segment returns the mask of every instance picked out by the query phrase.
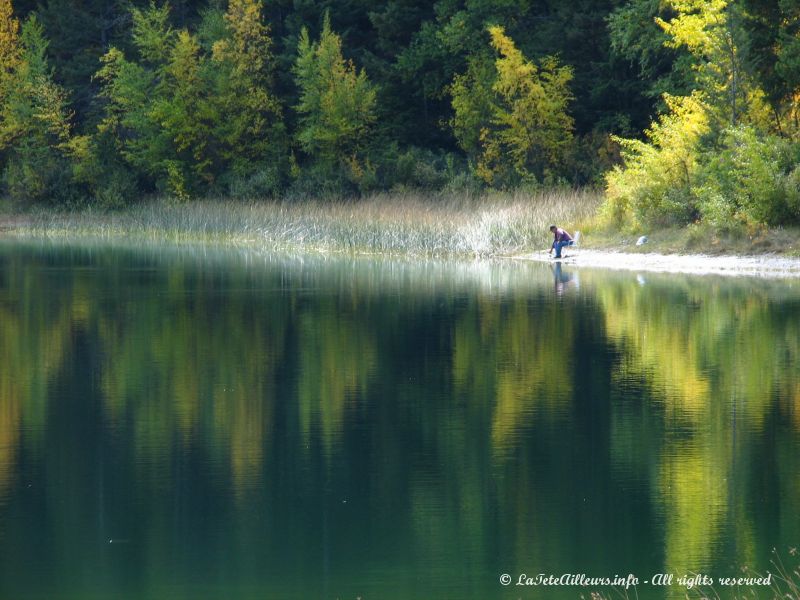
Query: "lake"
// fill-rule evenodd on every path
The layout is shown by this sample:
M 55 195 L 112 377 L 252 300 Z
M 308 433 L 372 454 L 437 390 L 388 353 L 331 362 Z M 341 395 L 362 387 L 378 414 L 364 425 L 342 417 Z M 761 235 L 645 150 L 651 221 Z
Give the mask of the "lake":
M 208 248 L 26 242 L 0 243 L 0 599 L 341 599 L 576 599 L 599 590 L 609 598 L 621 597 L 610 586 L 517 586 L 520 576 L 638 577 L 630 598 L 684 598 L 687 574 L 718 578 L 796 567 L 800 530 L 800 283 L 793 281 L 623 273 L 511 261 L 439 261 L 280 255 Z M 769 588 L 756 586 L 738 591 L 772 598 Z M 733 597 L 725 586 L 714 585 L 721 598 Z

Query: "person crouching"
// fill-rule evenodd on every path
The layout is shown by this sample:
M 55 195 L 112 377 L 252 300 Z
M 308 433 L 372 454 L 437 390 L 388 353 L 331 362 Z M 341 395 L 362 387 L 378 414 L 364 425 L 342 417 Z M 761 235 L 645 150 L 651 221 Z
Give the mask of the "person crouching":
M 568 246 L 572 246 L 574 243 L 572 236 L 566 231 L 553 224 L 549 226 L 549 230 L 554 234 L 554 240 L 548 253 L 550 255 L 555 248 L 555 258 L 562 258 L 561 252 L 563 247 Z

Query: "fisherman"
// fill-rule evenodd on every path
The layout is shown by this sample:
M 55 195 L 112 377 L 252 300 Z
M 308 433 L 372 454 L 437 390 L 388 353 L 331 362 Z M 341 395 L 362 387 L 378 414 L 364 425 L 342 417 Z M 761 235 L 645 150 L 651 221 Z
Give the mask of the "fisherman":
M 554 224 L 549 226 L 550 233 L 551 231 L 554 235 L 554 240 L 548 253 L 551 255 L 554 248 L 556 252 L 555 259 L 562 258 L 561 253 L 563 247 L 568 246 L 572 246 L 574 243 L 572 236 L 568 232 L 563 229 L 559 228 Z

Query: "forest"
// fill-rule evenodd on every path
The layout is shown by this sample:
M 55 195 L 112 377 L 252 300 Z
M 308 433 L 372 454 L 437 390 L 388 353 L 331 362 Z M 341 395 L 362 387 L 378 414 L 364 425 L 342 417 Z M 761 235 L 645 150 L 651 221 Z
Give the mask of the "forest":
M 356 197 L 377 192 L 417 190 L 435 199 L 439 193 L 476 194 L 486 191 L 592 187 L 605 191 L 601 217 L 613 224 L 683 225 L 702 221 L 723 229 L 743 224 L 788 225 L 800 223 L 800 2 L 793 0 L 417 0 L 163 0 L 0 0 L 0 193 L 13 207 L 121 208 L 149 197 L 300 200 Z

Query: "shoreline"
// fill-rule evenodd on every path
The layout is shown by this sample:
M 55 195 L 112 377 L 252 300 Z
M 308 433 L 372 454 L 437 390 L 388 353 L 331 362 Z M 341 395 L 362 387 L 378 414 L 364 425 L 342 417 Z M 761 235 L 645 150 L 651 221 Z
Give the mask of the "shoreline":
M 386 257 L 390 258 L 429 259 L 433 258 L 484 261 L 504 260 L 553 264 L 559 263 L 564 267 L 639 272 L 699 275 L 717 275 L 731 277 L 752 277 L 776 279 L 800 279 L 800 258 L 788 257 L 775 254 L 753 255 L 721 255 L 615 251 L 601 248 L 574 248 L 560 260 L 553 259 L 546 250 L 508 254 L 479 256 L 466 253 L 452 253 L 435 256 L 418 255 L 412 252 L 382 252 L 371 250 L 324 248 L 302 243 L 278 246 L 250 238 L 209 239 L 188 236 L 158 235 L 156 231 L 144 237 L 135 233 L 76 231 L 61 230 L 45 231 L 16 226 L 0 228 L 0 239 L 43 240 L 67 242 L 77 240 L 110 243 L 119 242 L 160 243 L 177 246 L 188 244 L 208 247 L 250 249 L 257 251 L 303 253 L 323 255 Z
M 580 248 L 573 251 L 560 261 L 562 265 L 588 268 L 701 275 L 721 275 L 735 277 L 800 278 L 800 259 L 772 254 L 758 256 L 753 255 L 670 254 L 639 252 L 633 253 L 596 249 L 584 249 Z M 546 251 L 510 256 L 514 260 L 557 263 Z
M 534 196 L 512 195 L 471 199 L 456 196 L 436 201 L 417 195 L 382 195 L 355 201 L 332 203 L 243 203 L 228 201 L 199 201 L 194 203 L 148 202 L 117 212 L 76 211 L 72 212 L 0 213 L 0 239 L 80 240 L 112 243 L 198 245 L 282 252 L 348 256 L 401 257 L 412 259 L 506 260 L 554 263 L 547 252 L 552 236 L 546 231 L 548 223 L 574 223 L 573 230 L 585 230 L 581 247 L 567 248 L 563 266 L 629 271 L 800 279 L 800 230 L 765 230 L 733 239 L 720 237 L 713 230 L 669 229 L 651 232 L 652 250 L 632 245 L 637 235 L 596 228 L 594 219 L 599 198 L 587 192 L 561 193 L 552 192 Z M 686 253 L 684 248 L 693 248 L 704 235 L 714 253 Z

